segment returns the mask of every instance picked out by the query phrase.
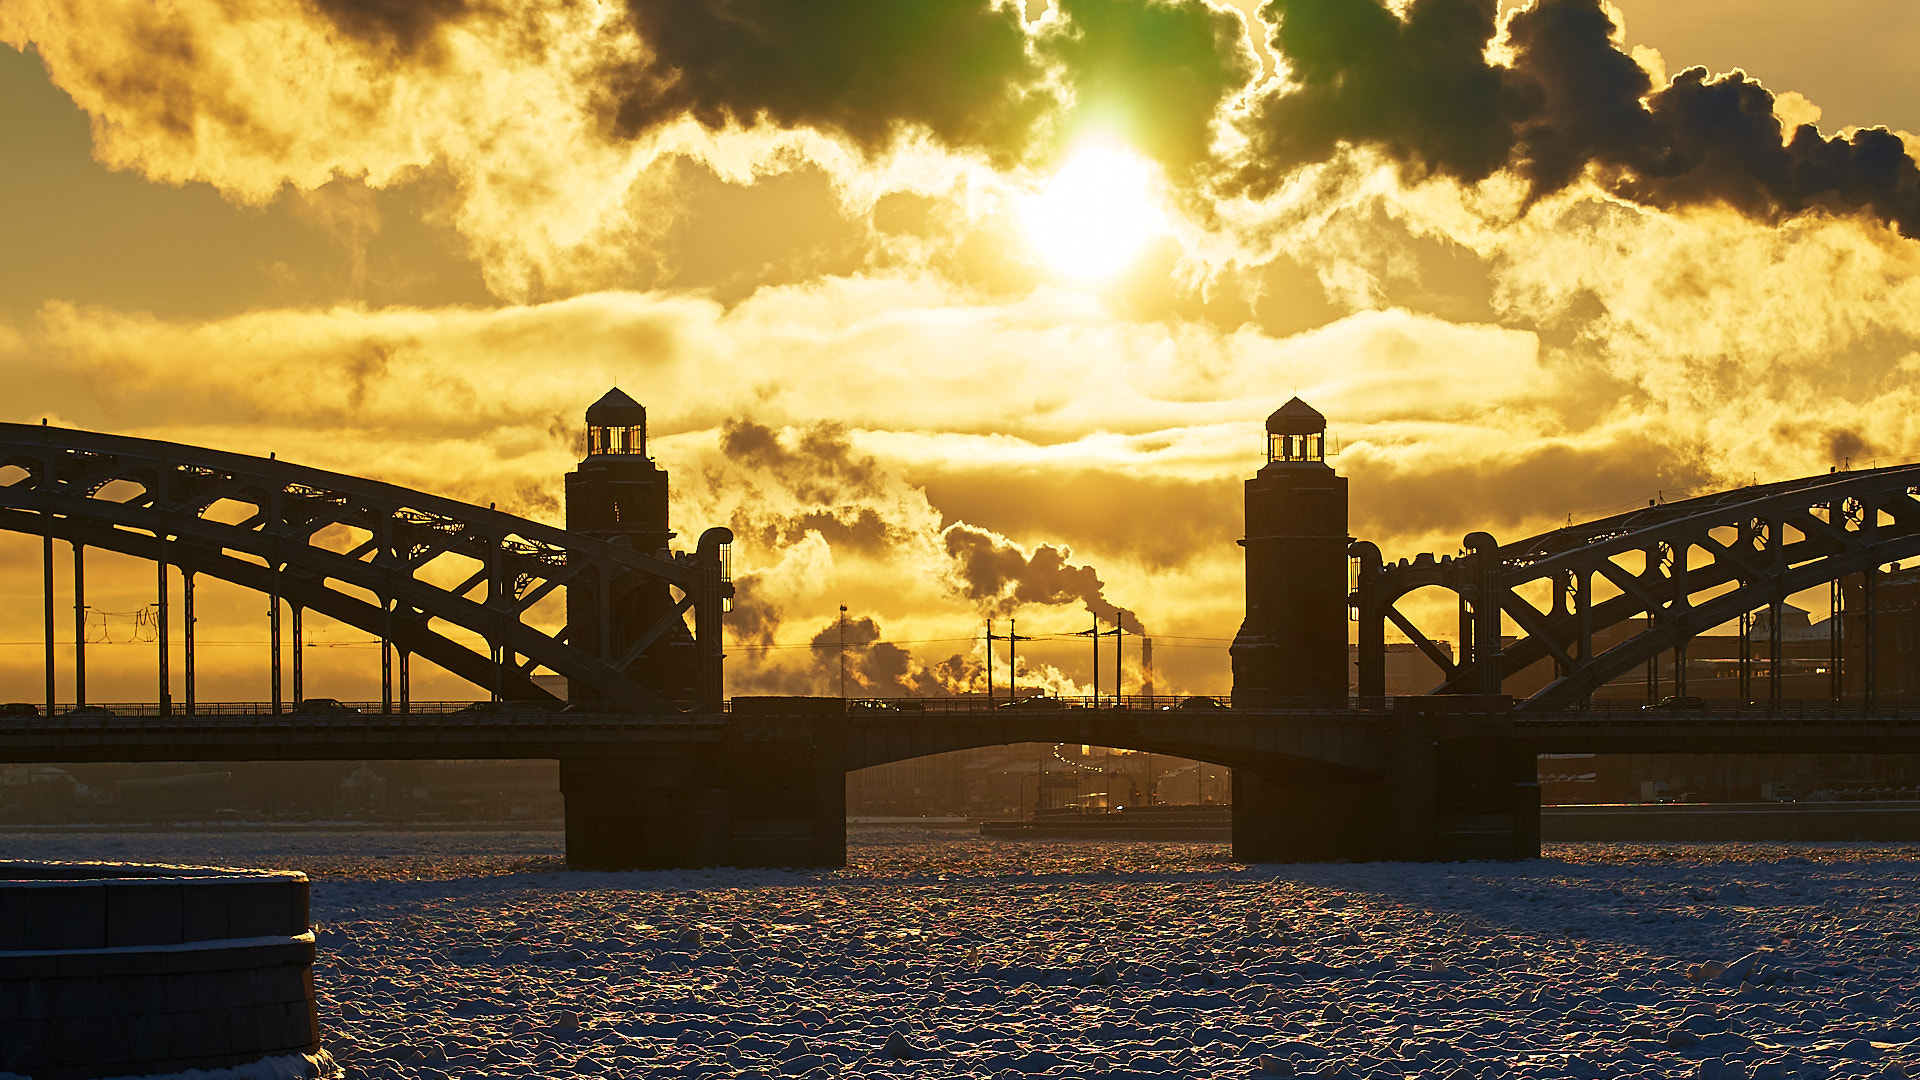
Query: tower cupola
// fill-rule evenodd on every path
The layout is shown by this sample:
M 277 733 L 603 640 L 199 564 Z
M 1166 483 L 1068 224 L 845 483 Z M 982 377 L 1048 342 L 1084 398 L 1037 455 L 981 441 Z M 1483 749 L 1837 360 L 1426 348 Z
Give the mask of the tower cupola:
M 1267 418 L 1266 425 L 1268 440 L 1267 463 L 1325 464 L 1325 419 L 1322 414 L 1296 396 L 1289 400 Z
M 587 430 L 587 453 L 589 457 L 604 455 L 631 455 L 644 457 L 646 453 L 646 408 L 615 387 L 588 408 L 585 415 Z

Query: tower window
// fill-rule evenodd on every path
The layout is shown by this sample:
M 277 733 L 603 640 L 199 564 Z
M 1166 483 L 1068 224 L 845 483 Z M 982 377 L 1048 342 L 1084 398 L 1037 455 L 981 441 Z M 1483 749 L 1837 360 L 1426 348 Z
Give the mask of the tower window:
M 1324 435 L 1320 433 L 1298 434 L 1269 434 L 1269 461 L 1296 462 L 1324 462 Z
M 587 451 L 589 455 L 635 455 L 644 453 L 645 428 L 641 426 L 611 426 L 589 425 L 587 429 Z

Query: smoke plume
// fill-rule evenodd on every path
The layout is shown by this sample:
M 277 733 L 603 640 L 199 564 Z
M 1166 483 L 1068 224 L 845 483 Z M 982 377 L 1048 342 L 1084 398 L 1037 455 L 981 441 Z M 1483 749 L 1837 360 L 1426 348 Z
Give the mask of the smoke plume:
M 947 553 L 954 561 L 954 571 L 962 596 L 997 614 L 1013 614 L 1022 605 L 1059 606 L 1082 602 L 1092 614 L 1131 633 L 1144 633 L 1134 612 L 1117 606 L 1104 597 L 1105 586 L 1094 567 L 1070 564 L 1071 550 L 1042 543 L 1030 555 L 1001 536 L 961 523 L 952 526 L 943 534 Z
M 829 622 L 811 640 L 815 686 L 837 693 L 843 656 L 848 696 L 899 697 L 952 694 L 970 689 L 979 671 L 979 665 L 956 654 L 929 667 L 916 660 L 909 650 L 882 640 L 882 628 L 870 615 Z

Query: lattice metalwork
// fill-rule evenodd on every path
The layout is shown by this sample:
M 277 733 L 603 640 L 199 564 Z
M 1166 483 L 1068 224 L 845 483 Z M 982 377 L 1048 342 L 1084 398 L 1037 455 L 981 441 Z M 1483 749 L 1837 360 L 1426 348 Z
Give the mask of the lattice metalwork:
M 1445 679 L 1434 693 L 1499 693 L 1503 680 L 1544 659 L 1554 662 L 1555 677 L 1525 703 L 1530 706 L 1558 706 L 1589 699 L 1596 689 L 1709 630 L 1766 610 L 1775 629 L 1787 596 L 1861 574 L 1869 595 L 1861 620 L 1866 636 L 1865 694 L 1872 700 L 1873 606 L 1870 594 L 1878 567 L 1920 555 L 1920 465 L 1867 471 L 1836 473 L 1746 488 L 1655 506 L 1501 545 L 1485 532 L 1470 534 L 1459 557 L 1420 556 L 1388 565 L 1369 541 L 1352 544 L 1356 586 L 1351 599 L 1359 625 L 1359 695 L 1385 694 L 1385 625 L 1391 622 L 1441 668 Z M 1451 658 L 1394 605 L 1405 595 L 1433 585 L 1459 597 L 1459 655 Z M 1648 628 L 1603 650 L 1594 650 L 1595 633 L 1643 617 Z M 1768 644 L 1773 696 L 1779 697 L 1780 637 L 1776 631 Z M 1502 644 L 1502 614 L 1519 629 L 1515 640 Z
M 720 611 L 733 590 L 724 570 L 727 529 L 707 530 L 697 551 L 661 558 L 497 511 L 392 485 L 285 462 L 177 444 L 45 426 L 0 424 L 0 529 L 45 537 L 51 577 L 52 540 L 125 553 L 192 575 L 203 574 L 273 596 L 276 639 L 280 602 L 324 614 L 375 636 L 402 654 L 423 657 L 505 700 L 553 700 L 530 676 L 542 667 L 593 689 L 606 701 L 667 704 L 627 674 L 631 664 L 693 609 L 700 669 L 698 702 L 717 711 L 722 700 Z M 549 633 L 525 621 L 535 605 L 559 588 L 595 590 L 603 620 L 631 591 L 669 585 L 676 606 L 615 656 L 610 645 L 595 655 L 570 646 L 568 628 Z M 447 580 L 449 562 L 467 571 L 463 579 Z M 614 641 L 604 626 L 597 640 Z

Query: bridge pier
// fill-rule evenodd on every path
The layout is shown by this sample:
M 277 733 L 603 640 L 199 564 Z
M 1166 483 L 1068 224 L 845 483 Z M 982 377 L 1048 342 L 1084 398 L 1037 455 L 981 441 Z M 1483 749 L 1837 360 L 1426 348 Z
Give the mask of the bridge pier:
M 562 757 L 561 786 L 565 801 L 567 862 L 577 869 L 658 869 L 721 866 L 750 867 L 841 866 L 845 864 L 844 703 L 839 698 L 735 698 L 723 741 L 653 744 L 630 755 Z
M 1396 699 L 1386 766 L 1379 778 L 1302 781 L 1235 770 L 1234 858 L 1246 862 L 1518 860 L 1539 856 L 1539 792 L 1535 760 L 1514 737 L 1511 699 L 1502 696 L 1457 695 Z
M 1384 803 L 1387 785 L 1376 780 L 1344 783 L 1304 782 L 1267 776 L 1237 768 L 1233 772 L 1234 807 L 1232 833 L 1233 858 L 1237 861 L 1254 863 L 1368 861 L 1391 858 L 1392 845 L 1383 842 L 1390 824 Z

